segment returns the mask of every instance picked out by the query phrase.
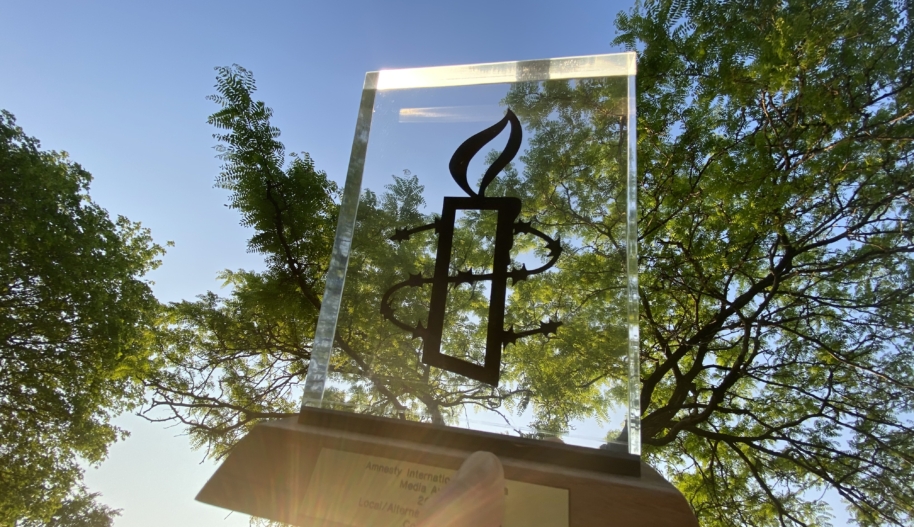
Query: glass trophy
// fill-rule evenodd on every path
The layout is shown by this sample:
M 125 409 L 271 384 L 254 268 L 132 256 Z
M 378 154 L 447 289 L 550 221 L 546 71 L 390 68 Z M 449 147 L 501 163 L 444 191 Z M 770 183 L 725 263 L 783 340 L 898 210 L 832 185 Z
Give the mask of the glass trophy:
M 635 53 L 382 71 L 366 74 L 330 266 L 297 421 L 259 425 L 235 450 L 252 452 L 248 461 L 228 459 L 220 469 L 225 485 L 217 486 L 218 472 L 197 499 L 223 505 L 213 495 L 236 492 L 232 508 L 290 523 L 340 525 L 407 525 L 418 520 L 423 500 L 436 493 L 468 454 L 478 450 L 494 452 L 503 461 L 507 483 L 505 527 L 528 525 L 558 526 L 602 524 L 606 514 L 629 515 L 628 525 L 660 525 L 651 515 L 625 508 L 651 497 L 642 493 L 645 478 L 663 480 L 640 462 L 636 174 Z M 277 466 L 270 476 L 238 487 L 243 472 L 253 466 Z M 251 489 L 259 485 L 271 490 L 260 506 Z M 363 501 L 397 507 L 380 511 L 362 505 Z M 616 493 L 615 506 L 604 497 Z

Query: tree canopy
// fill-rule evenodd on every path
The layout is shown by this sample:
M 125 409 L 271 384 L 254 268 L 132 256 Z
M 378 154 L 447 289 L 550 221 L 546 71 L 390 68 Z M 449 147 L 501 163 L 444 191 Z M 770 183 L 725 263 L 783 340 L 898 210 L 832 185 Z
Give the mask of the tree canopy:
M 651 2 L 618 18 L 619 42 L 639 50 L 639 150 L 640 198 L 643 439 L 653 457 L 672 469 L 673 481 L 684 491 L 705 524 L 818 525 L 825 522 L 817 491 L 834 488 L 848 504 L 852 516 L 862 525 L 906 525 L 914 521 L 914 463 L 912 330 L 914 326 L 914 231 L 911 220 L 914 71 L 909 5 L 888 1 L 806 2 L 697 2 Z
M 39 141 L 26 135 L 7 111 L 0 113 L 0 251 L 0 487 L 0 525 L 110 525 L 116 512 L 94 502 L 95 495 L 84 490 L 79 459 L 95 465 L 105 458 L 108 446 L 125 433 L 109 423 L 112 416 L 137 406 L 143 399 L 143 385 L 137 380 L 147 371 L 152 332 L 158 305 L 142 275 L 157 266 L 162 249 L 151 241 L 149 231 L 123 217 L 111 220 L 107 212 L 88 197 L 90 174 L 63 153 L 40 150 Z
M 638 118 L 642 442 L 648 459 L 664 469 L 707 525 L 826 525 L 829 515 L 821 491 L 836 490 L 860 525 L 907 525 L 914 521 L 914 357 L 911 350 L 914 325 L 914 231 L 911 224 L 912 170 L 912 47 L 908 8 L 892 1 L 809 2 L 800 0 L 744 2 L 649 1 L 618 17 L 618 43 L 639 51 Z M 253 99 L 253 75 L 238 66 L 218 69 L 216 102 L 222 107 L 209 121 L 219 127 L 225 165 L 218 182 L 254 233 L 249 246 L 267 257 L 267 272 L 225 272 L 233 291 L 225 298 L 210 293 L 195 301 L 172 304 L 156 348 L 170 368 L 152 380 L 153 407 L 169 407 L 198 443 L 221 455 L 258 420 L 294 414 L 307 368 L 337 207 L 338 190 L 305 154 L 287 161 L 268 107 Z M 406 351 L 408 335 L 389 333 L 384 364 L 370 364 L 365 325 L 358 320 L 395 279 L 390 269 L 422 271 L 421 237 L 404 250 L 381 241 L 380 227 L 413 227 L 423 222 L 419 184 L 407 174 L 395 179 L 382 195 L 364 192 L 351 262 L 358 271 L 346 283 L 356 299 L 342 309 L 333 372 L 365 379 L 339 400 L 364 400 L 368 411 L 408 412 L 423 404 L 440 421 L 463 404 L 534 404 L 543 427 L 560 431 L 593 393 L 562 394 L 567 372 L 612 374 L 612 353 L 574 356 L 576 368 L 564 370 L 558 353 L 547 376 L 528 379 L 515 394 L 474 386 L 453 395 L 446 377 L 430 377 Z M 578 281 L 551 275 L 537 285 L 567 292 L 569 306 L 580 310 L 588 293 L 614 294 L 609 274 L 618 258 L 618 227 L 601 215 L 605 204 L 619 205 L 617 184 L 594 177 L 579 177 L 564 200 L 550 201 L 550 187 L 562 173 L 599 174 L 601 164 L 613 162 L 621 129 L 613 117 L 620 96 L 612 85 L 591 82 L 519 84 L 504 99 L 533 135 L 523 156 L 523 173 L 509 171 L 498 192 L 539 200 L 541 225 L 574 224 L 576 239 L 593 249 L 568 260 Z M 517 360 L 531 360 L 537 347 L 514 350 Z M 470 313 L 478 303 L 470 290 L 463 298 Z M 477 256 L 470 243 L 464 252 L 469 263 Z M 401 299 L 407 310 L 422 303 Z M 391 377 L 415 383 L 380 382 Z

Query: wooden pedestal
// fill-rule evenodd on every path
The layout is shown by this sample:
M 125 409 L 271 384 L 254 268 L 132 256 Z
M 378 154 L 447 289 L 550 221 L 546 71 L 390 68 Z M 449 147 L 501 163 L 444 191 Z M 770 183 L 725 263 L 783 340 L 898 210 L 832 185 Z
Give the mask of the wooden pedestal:
M 697 527 L 698 523 L 684 497 L 654 470 L 633 456 L 593 452 L 592 465 L 603 470 L 585 470 L 588 449 L 463 430 L 456 435 L 448 434 L 453 429 L 410 423 L 403 429 L 394 421 L 394 430 L 385 429 L 390 420 L 319 410 L 308 410 L 300 418 L 268 422 L 258 425 L 236 446 L 197 496 L 198 501 L 248 514 L 295 525 L 329 527 L 359 527 L 313 518 L 302 502 L 323 449 L 456 470 L 471 451 L 492 450 L 502 461 L 506 479 L 567 490 L 569 527 L 621 526 L 632 527 Z M 530 458 L 544 455 L 540 447 L 546 448 L 549 459 L 563 459 L 569 463 L 542 463 Z

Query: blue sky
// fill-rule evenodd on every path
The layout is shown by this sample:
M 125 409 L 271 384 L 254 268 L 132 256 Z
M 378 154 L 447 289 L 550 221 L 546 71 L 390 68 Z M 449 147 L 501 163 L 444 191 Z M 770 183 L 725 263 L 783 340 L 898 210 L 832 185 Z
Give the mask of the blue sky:
M 483 1 L 441 2 L 90 2 L 20 2 L 0 1 L 0 107 L 12 112 L 28 134 L 38 137 L 46 149 L 65 150 L 94 175 L 91 196 L 113 215 L 121 214 L 150 228 L 157 242 L 173 241 L 162 267 L 151 276 L 156 294 L 163 302 L 186 299 L 221 286 L 214 276 L 223 269 L 261 268 L 261 257 L 245 253 L 248 233 L 238 225 L 238 215 L 224 206 L 226 193 L 212 187 L 220 162 L 214 157 L 212 131 L 204 120 L 216 107 L 204 97 L 214 92 L 214 67 L 237 63 L 255 72 L 260 98 L 273 108 L 287 151 L 307 151 L 331 178 L 341 182 L 345 174 L 364 72 L 379 69 L 561 57 L 623 51 L 612 46 L 615 14 L 630 7 L 630 0 L 594 2 Z M 220 526 L 248 524 L 246 519 L 193 501 L 194 495 L 214 469 L 201 452 L 192 452 L 178 429 L 167 429 L 126 415 L 117 420 L 134 435 L 113 447 L 108 462 L 86 472 L 90 488 L 103 493 L 102 501 L 125 511 L 116 524 L 122 527 L 170 525 Z

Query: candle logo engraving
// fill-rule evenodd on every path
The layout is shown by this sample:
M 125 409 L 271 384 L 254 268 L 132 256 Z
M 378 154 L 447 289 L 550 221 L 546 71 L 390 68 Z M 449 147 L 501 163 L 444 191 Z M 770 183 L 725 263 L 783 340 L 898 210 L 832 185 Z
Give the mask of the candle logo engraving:
M 504 329 L 507 282 L 509 278 L 516 283 L 530 276 L 544 272 L 554 266 L 562 252 L 560 243 L 532 226 L 530 222 L 517 221 L 521 211 L 521 200 L 515 197 L 485 197 L 486 188 L 517 154 L 521 144 L 522 134 L 520 122 L 509 108 L 501 121 L 469 138 L 457 148 L 449 163 L 449 173 L 468 197 L 445 197 L 441 215 L 433 223 L 409 229 L 398 229 L 390 239 L 398 242 L 406 240 L 413 234 L 434 229 L 438 239 L 434 273 L 432 277 L 410 274 L 408 279 L 396 284 L 386 291 L 382 299 L 380 310 L 382 316 L 400 328 L 423 340 L 422 362 L 466 377 L 497 386 L 500 375 L 502 348 L 521 338 L 536 334 L 554 335 L 561 322 L 551 320 L 539 323 L 539 328 L 517 332 L 512 328 Z M 471 283 L 490 280 L 488 322 L 484 364 L 480 365 L 441 353 L 441 347 L 449 285 Z M 454 275 L 450 275 L 451 257 L 457 210 L 495 211 L 497 215 L 492 273 L 474 273 L 472 269 L 459 271 Z M 416 326 L 411 326 L 396 318 L 390 299 L 396 291 L 406 287 L 420 287 L 427 284 L 432 286 L 428 320 L 424 327 L 420 321 Z M 483 175 L 478 193 L 471 188 L 467 181 L 467 171 L 470 160 L 488 143 L 504 130 L 510 123 L 510 135 L 505 149 Z M 542 266 L 529 271 L 526 266 L 512 267 L 510 254 L 516 234 L 529 234 L 541 238 L 549 251 L 549 260 Z

